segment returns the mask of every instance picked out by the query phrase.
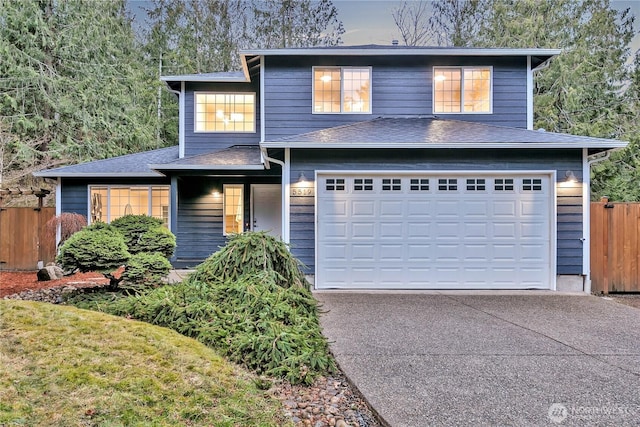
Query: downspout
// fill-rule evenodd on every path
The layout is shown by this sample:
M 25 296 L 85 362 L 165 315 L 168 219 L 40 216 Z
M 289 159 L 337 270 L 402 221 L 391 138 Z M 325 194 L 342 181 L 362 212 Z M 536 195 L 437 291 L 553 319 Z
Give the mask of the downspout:
M 282 239 L 287 245 L 290 241 L 290 229 L 289 225 L 290 209 L 290 149 L 286 147 L 284 161 L 279 160 L 268 156 L 268 152 L 266 148 L 261 145 L 265 139 L 266 130 L 265 107 L 265 88 L 264 79 L 265 75 L 264 70 L 264 56 L 260 56 L 260 129 L 261 133 L 260 144 L 260 150 L 262 161 L 266 169 L 270 169 L 270 163 L 280 164 L 282 173 L 281 182 L 282 217 L 281 219 Z
M 584 286 L 584 293 L 591 294 L 591 285 L 590 264 L 591 260 L 590 245 L 591 238 L 590 231 L 591 227 L 590 210 L 590 202 L 591 180 L 590 176 L 591 166 L 602 161 L 609 159 L 612 152 L 618 149 L 605 151 L 604 155 L 596 156 L 588 156 L 588 148 L 583 148 L 583 159 L 587 159 L 583 163 L 583 219 L 583 258 L 584 262 L 583 269 L 583 273 L 585 277 Z
M 185 83 L 186 82 L 182 81 L 180 91 L 175 90 L 170 87 L 168 82 L 166 86 L 168 91 L 177 95 L 179 99 L 179 158 L 183 158 L 185 156 L 184 133 L 184 120 L 185 114 L 184 110 L 185 106 Z
M 289 220 L 290 212 L 290 149 L 285 147 L 285 160 L 283 161 L 268 156 L 267 149 L 261 146 L 260 149 L 262 158 L 265 162 L 265 168 L 271 162 L 280 165 L 282 169 L 281 185 L 282 191 L 282 240 L 286 243 L 290 242 Z

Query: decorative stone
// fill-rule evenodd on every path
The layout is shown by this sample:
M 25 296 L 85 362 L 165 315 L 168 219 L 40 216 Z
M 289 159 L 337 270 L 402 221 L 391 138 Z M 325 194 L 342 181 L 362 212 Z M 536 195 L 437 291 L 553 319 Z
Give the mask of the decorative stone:
M 47 266 L 37 272 L 38 281 L 46 281 L 55 280 L 59 279 L 63 277 L 63 272 L 61 268 L 56 266 Z

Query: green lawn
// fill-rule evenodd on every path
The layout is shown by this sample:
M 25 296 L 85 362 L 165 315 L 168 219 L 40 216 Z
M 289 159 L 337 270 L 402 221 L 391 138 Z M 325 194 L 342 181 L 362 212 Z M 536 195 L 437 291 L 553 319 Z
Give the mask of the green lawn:
M 72 307 L 24 301 L 0 301 L 0 425 L 55 426 L 192 426 L 200 425 L 235 426 L 283 425 L 288 423 L 283 419 L 280 403 L 259 390 L 250 374 L 227 362 L 206 346 L 170 330 L 145 323 Z

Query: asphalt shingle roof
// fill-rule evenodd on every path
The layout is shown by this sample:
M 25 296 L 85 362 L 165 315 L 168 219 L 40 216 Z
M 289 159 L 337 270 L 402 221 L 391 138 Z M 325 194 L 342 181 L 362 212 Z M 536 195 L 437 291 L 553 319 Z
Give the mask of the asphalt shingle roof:
M 152 164 L 151 167 L 157 170 L 196 170 L 209 169 L 213 170 L 220 169 L 264 169 L 260 152 L 260 147 L 256 145 L 251 146 L 247 145 L 236 145 L 228 148 L 194 156 L 186 157 L 169 162 L 160 164 Z
M 148 165 L 154 163 L 167 163 L 179 158 L 179 151 L 178 146 L 173 146 L 165 148 L 121 156 L 74 165 L 41 171 L 34 173 L 35 176 L 46 177 L 79 177 L 83 176 L 92 177 L 116 176 L 131 177 L 157 177 L 163 175 L 151 169 Z
M 514 144 L 538 144 L 583 147 L 614 147 L 625 146 L 626 143 L 610 139 L 596 138 L 483 124 L 463 121 L 441 119 L 433 117 L 416 117 L 390 118 L 380 117 L 370 120 L 311 132 L 267 142 L 264 146 L 295 146 L 295 144 L 319 146 L 327 145 L 351 145 L 358 144 L 376 146 L 410 146 L 420 147 L 439 146 L 463 147 L 474 146 L 496 146 Z

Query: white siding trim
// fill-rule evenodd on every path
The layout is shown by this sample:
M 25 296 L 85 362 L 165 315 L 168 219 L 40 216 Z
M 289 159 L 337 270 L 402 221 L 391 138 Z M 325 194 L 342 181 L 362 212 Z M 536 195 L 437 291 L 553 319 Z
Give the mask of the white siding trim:
M 56 181 L 55 206 L 56 210 L 55 210 L 57 218 L 61 215 L 62 211 L 62 188 L 61 177 L 58 177 Z M 61 237 L 61 226 L 59 223 L 56 228 L 56 249 L 60 243 Z
M 290 243 L 290 189 L 291 185 L 290 172 L 290 149 L 286 148 L 284 152 L 284 163 L 282 167 L 282 204 L 283 202 L 282 211 L 282 238 L 285 243 Z
M 264 56 L 260 56 L 260 83 L 259 87 L 260 93 L 259 97 L 260 109 L 259 107 L 260 115 L 260 141 L 264 141 L 265 139 L 266 120 L 265 119 L 265 105 L 264 101 L 265 97 L 265 87 L 264 76 L 265 78 L 264 69 Z M 261 154 L 262 157 L 262 151 Z M 263 161 L 264 164 L 264 158 Z
M 185 108 L 186 103 L 185 100 L 185 83 L 183 80 L 181 83 L 179 103 L 179 158 L 183 158 L 185 155 L 185 122 L 186 124 L 185 115 L 186 115 Z
M 527 130 L 533 130 L 534 123 L 533 122 L 534 116 L 533 85 L 533 73 L 531 61 L 531 57 L 530 54 L 527 58 L 527 95 Z
M 582 240 L 583 248 L 583 275 L 585 276 L 584 287 L 584 291 L 591 294 L 590 261 L 591 257 L 590 252 L 590 193 L 591 188 L 590 169 L 588 158 L 588 151 L 586 148 L 582 150 L 582 172 L 583 176 L 582 180 L 583 200 L 583 236 Z

